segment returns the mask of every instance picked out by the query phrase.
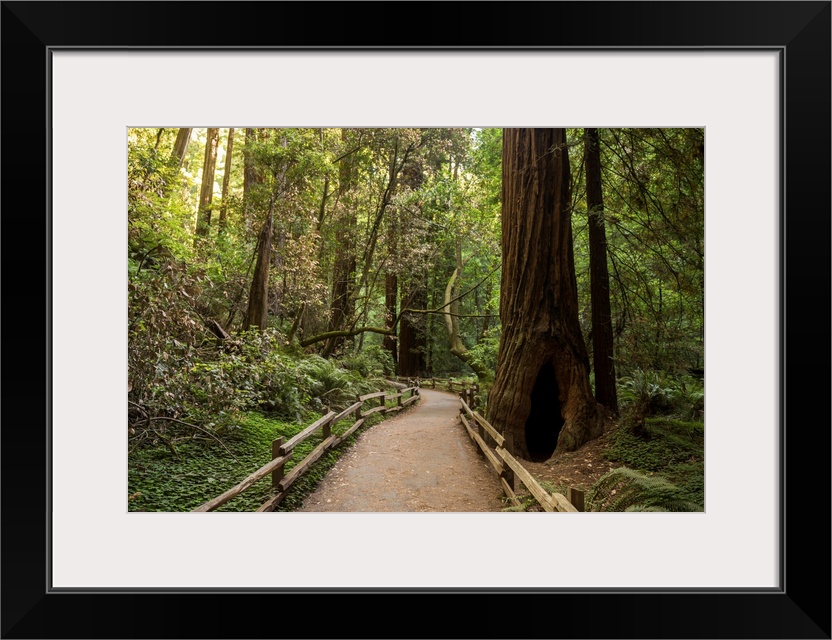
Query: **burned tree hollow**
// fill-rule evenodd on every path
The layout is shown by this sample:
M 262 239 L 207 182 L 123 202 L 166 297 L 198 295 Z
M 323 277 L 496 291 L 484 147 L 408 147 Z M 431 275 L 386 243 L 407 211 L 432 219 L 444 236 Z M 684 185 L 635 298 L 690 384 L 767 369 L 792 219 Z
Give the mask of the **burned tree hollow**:
M 565 129 L 503 129 L 502 196 L 502 269 L 500 299 L 501 333 L 495 378 L 488 400 L 488 420 L 505 437 L 507 449 L 516 456 L 534 460 L 577 449 L 603 432 L 603 422 L 589 382 L 589 362 L 579 320 L 571 221 L 570 173 Z
M 525 424 L 525 439 L 529 457 L 533 461 L 541 461 L 546 460 L 554 453 L 564 421 L 560 409 L 559 392 L 555 370 L 550 363 L 546 363 L 540 370 L 532 390 L 530 412 Z

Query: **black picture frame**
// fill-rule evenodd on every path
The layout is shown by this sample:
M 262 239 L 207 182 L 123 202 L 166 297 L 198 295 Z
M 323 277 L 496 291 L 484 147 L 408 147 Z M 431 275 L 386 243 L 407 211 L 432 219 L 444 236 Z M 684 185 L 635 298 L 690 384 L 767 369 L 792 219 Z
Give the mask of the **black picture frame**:
M 2 463 L 1 617 L 3 638 L 166 638 L 327 637 L 830 638 L 830 431 L 829 426 L 830 212 L 830 2 L 547 2 L 419 3 L 217 2 L 2 2 L 2 203 L 2 293 L 6 312 L 4 325 Z M 63 47 L 102 49 L 133 47 L 186 48 L 244 47 L 447 48 L 611 48 L 657 50 L 684 47 L 718 50 L 767 48 L 779 51 L 783 78 L 781 264 L 781 447 L 782 537 L 781 588 L 773 590 L 638 590 L 514 591 L 373 590 L 288 592 L 97 592 L 55 593 L 48 588 L 48 453 L 51 386 L 60 383 L 49 378 L 50 299 L 49 83 L 50 51 Z M 228 29 L 222 16 L 235 16 L 241 28 Z

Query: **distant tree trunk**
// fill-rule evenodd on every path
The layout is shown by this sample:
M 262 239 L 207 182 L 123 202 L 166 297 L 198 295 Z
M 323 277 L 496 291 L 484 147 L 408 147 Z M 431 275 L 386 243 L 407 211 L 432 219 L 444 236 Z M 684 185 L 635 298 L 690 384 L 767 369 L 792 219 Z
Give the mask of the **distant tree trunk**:
M 196 234 L 203 237 L 207 236 L 210 227 L 211 217 L 211 210 L 213 194 L 215 168 L 218 142 L 218 128 L 208 128 L 204 161 Z
M 232 161 L 234 128 L 229 128 L 225 163 L 221 199 L 221 204 L 219 216 L 219 232 L 222 233 L 226 227 L 227 211 L 229 186 Z
M 589 223 L 589 235 L 593 354 L 593 362 L 595 373 L 595 399 L 614 413 L 618 414 L 616 383 L 613 348 L 613 332 L 610 305 L 609 276 L 607 262 L 607 245 L 604 222 L 603 199 L 601 179 L 601 168 L 598 129 L 587 128 L 585 132 L 585 144 L 587 199 Z
M 400 376 L 409 377 L 420 376 L 425 369 L 425 346 L 426 342 L 424 330 L 416 324 L 413 314 L 402 314 L 399 324 L 398 351 L 398 372 Z M 423 282 L 411 281 L 407 287 L 402 286 L 401 303 L 402 310 L 409 307 L 420 309 L 427 308 L 427 290 Z
M 252 186 L 259 182 L 253 158 L 250 151 L 251 147 L 257 140 L 256 129 L 250 128 L 245 128 L 245 144 L 246 152 L 244 156 L 244 175 L 243 194 L 244 200 L 247 200 Z
M 356 260 L 355 237 L 356 214 L 349 193 L 352 188 L 355 156 L 351 154 L 339 160 L 339 184 L 337 194 L 338 202 L 342 204 L 345 214 L 341 222 L 340 241 L 337 246 L 333 270 L 333 279 L 329 331 L 339 331 L 349 322 L 354 313 L 354 303 L 353 294 L 355 287 Z M 328 357 L 344 342 L 344 336 L 334 336 L 327 340 L 323 352 L 324 357 Z M 346 149 L 348 141 L 347 129 L 341 129 L 341 139 Z
M 184 160 L 192 132 L 192 128 L 179 128 L 174 147 L 172 158 L 177 162 L 177 166 L 181 168 Z
M 387 274 L 385 277 L 385 299 L 386 319 L 385 326 L 394 332 L 389 335 L 385 335 L 383 341 L 383 348 L 390 352 L 394 362 L 397 362 L 398 357 L 397 346 L 397 337 L 395 331 L 397 322 L 398 277 L 394 274 Z
M 506 438 L 508 448 L 518 456 L 532 460 L 545 460 L 554 453 L 574 450 L 603 432 L 603 423 L 589 383 L 588 359 L 578 319 L 577 291 L 572 243 L 568 157 L 564 129 L 505 129 L 503 142 L 501 319 L 502 329 L 495 382 L 489 397 L 488 411 L 491 422 Z
M 268 293 L 269 272 L 272 234 L 275 206 L 275 199 L 271 198 L 268 217 L 262 229 L 258 240 L 256 264 L 251 286 L 247 314 L 247 327 L 256 327 L 262 331 L 267 327 Z
M 426 338 L 422 319 L 416 320 L 417 315 L 401 313 L 398 326 L 398 354 L 397 367 L 398 375 L 405 377 L 418 377 L 425 371 L 425 354 Z M 400 278 L 401 300 L 401 309 L 411 308 L 424 309 L 427 305 L 427 292 L 426 285 L 428 278 L 427 269 L 419 275 L 413 273 Z M 424 159 L 422 154 L 416 154 L 411 163 L 402 168 L 402 183 L 415 193 L 422 188 L 424 180 Z M 416 205 L 420 219 L 423 215 L 421 200 Z

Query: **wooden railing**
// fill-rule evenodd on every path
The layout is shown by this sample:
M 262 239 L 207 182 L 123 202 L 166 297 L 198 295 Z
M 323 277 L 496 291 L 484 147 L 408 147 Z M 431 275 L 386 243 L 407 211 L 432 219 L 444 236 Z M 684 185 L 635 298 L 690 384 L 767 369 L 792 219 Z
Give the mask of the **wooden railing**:
M 546 512 L 575 512 L 579 510 L 561 493 L 550 493 L 544 489 L 530 473 L 505 447 L 505 438 L 483 417 L 472 409 L 463 397 L 461 397 L 460 419 L 472 440 L 476 443 L 491 465 L 499 475 L 503 491 L 512 504 L 520 506 L 521 502 L 516 493 L 516 482 L 521 482 Z M 575 502 L 579 500 L 579 492 L 575 492 Z M 495 446 L 490 446 L 486 440 L 493 442 Z
M 455 380 L 451 378 L 399 378 L 400 381 L 409 380 L 411 384 L 415 382 L 425 389 L 436 389 L 437 385 L 450 391 L 455 391 L 459 393 L 461 398 L 467 402 L 470 407 L 475 408 L 479 401 L 477 397 L 480 391 L 480 385 L 475 382 L 470 382 L 467 380 Z
M 266 476 L 271 474 L 273 488 L 277 493 L 255 511 L 260 512 L 273 511 L 288 494 L 290 488 L 326 451 L 337 447 L 341 444 L 363 425 L 367 417 L 375 413 L 389 413 L 398 411 L 419 399 L 419 386 L 417 384 L 393 393 L 383 391 L 357 396 L 356 402 L 338 413 L 331 411 L 286 441 L 281 436 L 272 442 L 272 460 L 248 476 L 242 481 L 227 491 L 193 510 L 195 512 L 211 512 L 226 503 Z M 322 440 L 310 453 L 287 472 L 284 467 L 293 457 L 293 451 L 296 446 L 321 429 Z M 340 434 L 332 434 L 332 426 L 351 415 L 355 421 L 347 430 Z M 387 407 L 388 401 L 396 401 L 396 405 Z M 365 403 L 371 405 L 377 403 L 362 412 Z M 409 393 L 409 397 L 404 399 L 404 394 Z

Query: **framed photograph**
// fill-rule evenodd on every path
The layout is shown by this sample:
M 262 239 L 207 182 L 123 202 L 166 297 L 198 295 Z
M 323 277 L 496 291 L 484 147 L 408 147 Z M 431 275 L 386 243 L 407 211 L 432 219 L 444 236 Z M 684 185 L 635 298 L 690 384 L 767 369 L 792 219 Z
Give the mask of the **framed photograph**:
M 118 637 L 391 637 L 830 638 L 828 365 L 830 196 L 830 2 L 393 3 L 2 3 L 4 130 L 6 356 L 4 360 L 2 635 L 9 638 Z M 707 377 L 706 508 L 703 513 L 469 514 L 287 513 L 267 514 L 128 513 L 124 446 L 127 314 L 125 293 L 127 131 L 131 127 L 702 127 L 705 132 L 705 317 Z M 380 622 L 382 608 L 403 626 L 398 630 Z M 311 620 L 299 614 L 311 606 L 327 613 Z M 384 29 L 369 28 L 384 13 Z M 443 627 L 448 614 L 461 628 Z

